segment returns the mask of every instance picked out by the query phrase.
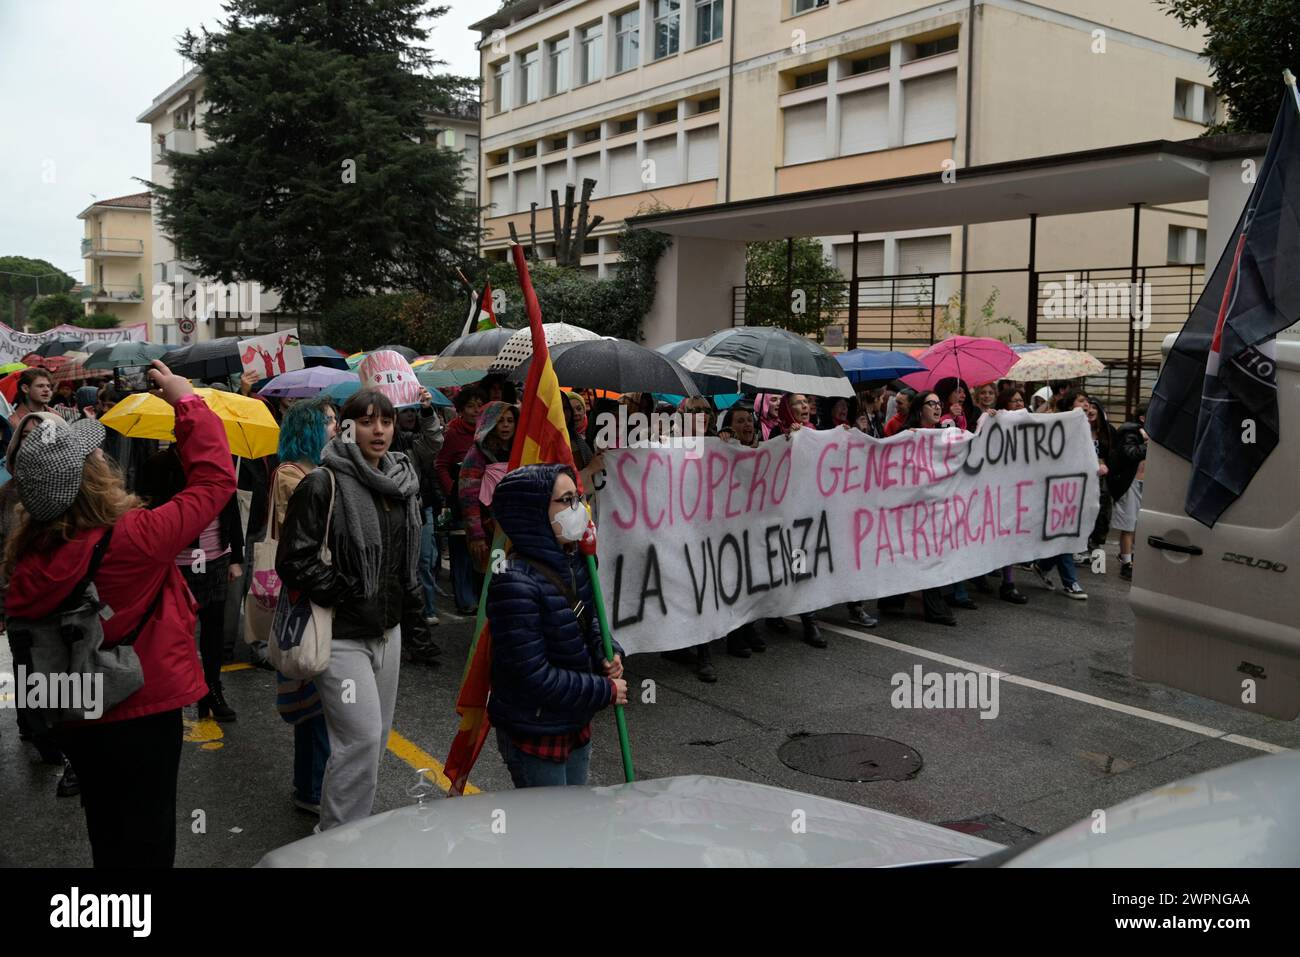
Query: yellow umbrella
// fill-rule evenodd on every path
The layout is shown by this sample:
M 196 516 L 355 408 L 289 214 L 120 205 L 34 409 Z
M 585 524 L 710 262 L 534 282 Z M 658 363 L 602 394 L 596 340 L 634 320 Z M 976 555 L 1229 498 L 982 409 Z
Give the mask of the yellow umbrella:
M 279 428 L 267 406 L 259 400 L 219 390 L 200 388 L 194 390 L 223 422 L 232 453 L 243 458 L 258 458 L 275 453 L 278 447 Z M 166 401 L 150 393 L 136 393 L 122 400 L 101 418 L 102 423 L 128 437 L 174 441 L 174 410 Z

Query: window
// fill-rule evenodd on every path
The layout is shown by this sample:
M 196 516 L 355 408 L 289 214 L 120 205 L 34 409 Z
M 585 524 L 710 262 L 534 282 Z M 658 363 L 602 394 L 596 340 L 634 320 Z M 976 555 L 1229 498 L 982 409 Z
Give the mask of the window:
M 678 53 L 679 47 L 680 21 L 680 0 L 654 0 L 654 58 L 658 59 Z
M 592 194 L 595 199 L 609 195 L 609 190 L 601 177 L 601 158 L 599 153 L 590 153 L 575 160 L 575 184 L 579 186 L 587 179 L 596 180 L 596 186 Z
M 519 153 L 519 159 L 535 157 L 537 154 L 537 144 L 533 143 L 520 148 Z
M 812 72 L 799 75 L 794 78 L 794 89 L 801 89 L 823 84 L 828 81 L 828 73 L 827 69 L 823 68 Z
M 581 84 L 591 83 L 601 78 L 603 71 L 603 31 L 602 26 L 599 22 L 583 28 L 578 31 L 581 60 L 579 74 Z
M 492 153 L 488 155 L 488 166 L 494 166 L 501 165 L 508 162 L 508 151 L 504 150 L 496 153 Z
M 850 155 L 888 148 L 889 143 L 889 92 L 887 87 L 880 86 L 870 89 L 851 93 L 840 97 L 840 155 Z
M 717 178 L 719 165 L 719 138 L 717 125 L 689 131 L 687 135 L 687 182 L 693 182 Z
M 537 100 L 539 95 L 540 51 L 536 47 L 521 54 L 520 99 L 520 105 L 531 103 Z
M 1172 265 L 1191 265 L 1204 264 L 1206 251 L 1206 230 L 1192 227 L 1171 226 L 1168 235 L 1168 263 Z
M 793 0 L 792 11 L 795 15 L 801 13 L 818 8 L 828 6 L 830 0 Z
M 717 111 L 720 107 L 720 98 L 715 96 L 711 98 L 697 101 L 695 112 L 699 114 Z
M 640 167 L 637 161 L 637 151 L 635 146 L 631 145 L 608 151 L 610 190 L 611 195 L 618 195 L 635 192 L 641 189 Z
M 633 118 L 617 121 L 615 136 L 637 131 L 637 120 Z
M 634 8 L 614 16 L 615 44 L 615 73 L 621 73 L 636 67 L 639 61 L 639 9 Z
M 917 60 L 958 50 L 958 36 L 956 34 L 931 41 L 916 44 L 912 60 Z
M 569 39 L 566 35 L 548 42 L 548 65 L 547 96 L 567 91 L 570 77 L 570 52 Z
M 787 108 L 783 111 L 784 127 L 784 164 L 788 165 L 824 159 L 826 155 L 826 101 L 821 101 Z
M 550 142 L 550 149 L 552 152 L 557 151 L 561 151 L 567 149 L 568 143 L 568 137 L 561 137 L 553 138 Z
M 1217 108 L 1217 101 L 1213 90 L 1203 85 L 1180 79 L 1175 82 L 1174 117 L 1208 126 L 1214 124 Z
M 678 117 L 678 112 L 676 107 L 656 111 L 654 115 L 654 125 L 658 125 L 662 124 L 675 122 Z
M 642 188 L 650 189 L 675 185 L 681 181 L 676 136 L 668 136 L 648 141 L 645 146 L 645 158 L 647 162 L 643 169 Z
M 580 134 L 580 141 L 584 143 L 594 142 L 601 139 L 601 131 L 599 125 L 582 131 Z
M 709 43 L 721 38 L 723 29 L 723 19 L 724 7 L 723 0 L 695 0 L 695 42 L 697 46 Z
M 509 95 L 509 81 L 510 69 L 508 61 L 503 61 L 495 66 L 493 76 L 493 98 L 495 105 L 495 112 L 500 113 L 510 108 Z
M 850 60 L 849 66 L 849 75 L 857 75 L 890 69 L 890 54 L 886 52 L 872 56 Z
M 907 80 L 903 85 L 904 114 L 903 139 L 905 145 L 953 138 L 956 134 L 957 96 L 956 71 L 944 71 Z

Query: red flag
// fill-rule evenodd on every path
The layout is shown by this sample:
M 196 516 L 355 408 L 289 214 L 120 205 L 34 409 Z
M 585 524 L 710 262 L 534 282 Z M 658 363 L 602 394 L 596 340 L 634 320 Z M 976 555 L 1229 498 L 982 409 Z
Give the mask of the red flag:
M 533 358 L 525 386 L 516 437 L 508 464 L 509 471 L 524 465 L 542 463 L 559 463 L 574 466 L 562 404 L 567 400 L 559 387 L 546 343 L 541 314 L 521 246 L 513 245 L 511 251 L 519 277 L 532 335 Z M 486 708 L 490 689 L 491 653 L 490 632 L 481 606 L 477 633 L 470 652 L 457 699 L 456 709 L 462 720 L 449 752 L 444 771 L 451 782 L 450 795 L 462 794 L 472 767 L 480 754 L 490 726 Z

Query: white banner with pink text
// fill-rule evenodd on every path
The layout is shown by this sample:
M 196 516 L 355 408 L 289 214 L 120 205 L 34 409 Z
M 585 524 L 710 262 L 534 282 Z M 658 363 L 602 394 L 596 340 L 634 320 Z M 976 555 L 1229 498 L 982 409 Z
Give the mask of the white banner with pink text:
M 600 578 L 611 629 L 628 654 L 676 649 L 721 637 L 747 622 L 952 584 L 1014 563 L 1083 551 L 1099 510 L 1098 460 L 1086 417 L 1078 410 L 1057 416 L 1005 411 L 985 420 L 975 435 L 954 429 L 916 430 L 878 441 L 857 430 L 797 431 L 750 449 L 716 439 L 687 440 L 689 447 L 650 446 L 606 451 L 606 482 L 599 493 Z

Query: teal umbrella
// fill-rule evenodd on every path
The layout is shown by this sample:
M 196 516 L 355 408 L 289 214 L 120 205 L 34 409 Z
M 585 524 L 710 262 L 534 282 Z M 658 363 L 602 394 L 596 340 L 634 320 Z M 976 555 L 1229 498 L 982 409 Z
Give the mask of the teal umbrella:
M 341 404 L 362 388 L 359 381 L 349 381 L 337 383 L 323 390 L 319 394 L 327 397 Z M 434 406 L 450 407 L 454 404 L 444 395 L 434 389 L 430 389 Z

